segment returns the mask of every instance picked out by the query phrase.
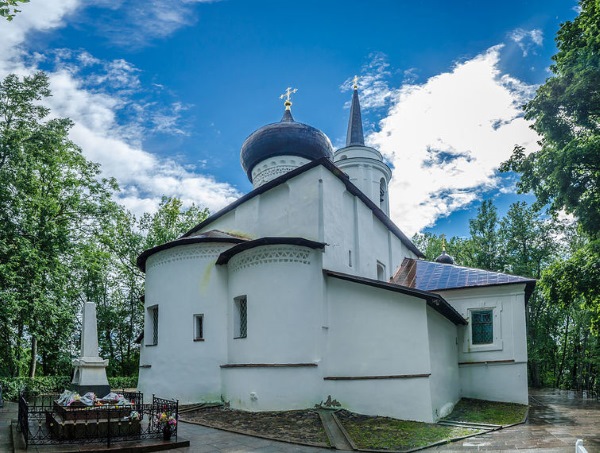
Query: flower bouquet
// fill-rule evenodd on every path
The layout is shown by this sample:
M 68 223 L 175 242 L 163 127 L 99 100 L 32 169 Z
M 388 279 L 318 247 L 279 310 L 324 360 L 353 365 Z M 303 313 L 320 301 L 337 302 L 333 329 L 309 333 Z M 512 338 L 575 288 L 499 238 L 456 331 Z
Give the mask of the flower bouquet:
M 158 429 L 162 431 L 164 440 L 170 440 L 171 436 L 176 429 L 177 421 L 176 417 L 172 413 L 162 412 L 156 418 L 156 425 Z

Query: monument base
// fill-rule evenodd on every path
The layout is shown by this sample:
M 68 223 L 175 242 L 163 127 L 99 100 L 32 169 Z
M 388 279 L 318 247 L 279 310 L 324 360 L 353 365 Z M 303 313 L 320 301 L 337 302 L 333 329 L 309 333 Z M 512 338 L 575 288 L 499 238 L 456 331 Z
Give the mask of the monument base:
M 110 388 L 106 374 L 106 368 L 108 365 L 108 361 L 97 357 L 83 357 L 72 361 L 75 368 L 74 376 L 71 385 L 71 389 L 82 395 L 88 392 L 94 392 L 99 399 L 110 393 Z
M 110 393 L 111 390 L 110 385 L 106 384 L 107 385 L 89 385 L 71 384 L 71 390 L 76 392 L 82 396 L 89 392 L 93 392 L 98 398 L 102 398 Z

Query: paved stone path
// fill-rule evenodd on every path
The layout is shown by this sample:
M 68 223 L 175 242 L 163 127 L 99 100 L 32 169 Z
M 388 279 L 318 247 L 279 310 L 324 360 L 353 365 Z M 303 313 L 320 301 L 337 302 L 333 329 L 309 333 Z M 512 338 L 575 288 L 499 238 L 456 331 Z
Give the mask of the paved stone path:
M 498 431 L 485 434 L 431 449 L 426 451 L 461 452 L 472 451 L 505 452 L 509 451 L 542 452 L 556 453 L 561 452 L 573 453 L 575 449 L 575 443 L 577 439 L 583 439 L 585 447 L 589 453 L 600 453 L 600 402 L 594 399 L 581 398 L 573 392 L 557 390 L 530 390 L 530 404 L 529 417 L 527 423 Z
M 600 453 L 600 401 L 577 397 L 573 392 L 554 390 L 533 391 L 530 394 L 531 405 L 528 423 L 510 428 L 473 437 L 462 441 L 433 448 L 425 451 L 462 452 L 504 452 L 513 451 L 542 453 L 574 452 L 576 439 L 584 439 L 584 445 L 589 453 Z M 252 437 L 181 422 L 178 431 L 181 438 L 190 440 L 191 446 L 169 451 L 191 453 L 248 453 L 252 452 L 309 453 L 332 452 L 330 449 L 308 447 Z M 16 418 L 16 403 L 7 403 L 5 408 L 0 410 L 0 452 L 11 452 L 8 434 L 8 423 L 11 417 Z M 53 452 L 60 451 L 52 448 L 43 451 Z

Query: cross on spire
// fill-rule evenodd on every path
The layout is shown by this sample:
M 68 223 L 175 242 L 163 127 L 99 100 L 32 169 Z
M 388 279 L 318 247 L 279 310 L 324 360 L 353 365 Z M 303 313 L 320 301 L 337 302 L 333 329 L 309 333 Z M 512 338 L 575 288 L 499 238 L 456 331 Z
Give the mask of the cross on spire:
M 290 110 L 290 108 L 292 104 L 291 99 L 291 95 L 297 92 L 299 90 L 296 88 L 287 87 L 285 93 L 281 95 L 280 94 L 280 99 L 286 99 L 284 103 L 286 110 Z
M 359 78 L 356 74 L 353 79 L 353 89 L 356 90 L 358 89 L 358 80 Z

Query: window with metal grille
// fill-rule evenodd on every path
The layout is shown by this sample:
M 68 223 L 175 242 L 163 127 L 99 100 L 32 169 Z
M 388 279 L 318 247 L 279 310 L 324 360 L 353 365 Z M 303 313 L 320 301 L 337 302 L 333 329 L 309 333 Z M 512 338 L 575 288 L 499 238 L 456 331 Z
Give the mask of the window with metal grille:
M 234 298 L 234 338 L 247 338 L 247 300 L 246 296 L 242 296 Z
M 194 316 L 194 341 L 203 341 L 204 339 L 203 318 L 203 314 L 197 314 L 195 315 Z
M 494 342 L 493 333 L 493 310 L 482 310 L 480 311 L 472 311 L 471 314 L 472 338 L 472 345 L 483 344 L 489 344 Z
M 158 345 L 158 315 L 159 317 L 158 309 L 158 305 L 156 305 L 148 308 L 148 318 L 150 326 L 150 331 L 148 337 L 150 339 L 150 343 L 147 345 Z

